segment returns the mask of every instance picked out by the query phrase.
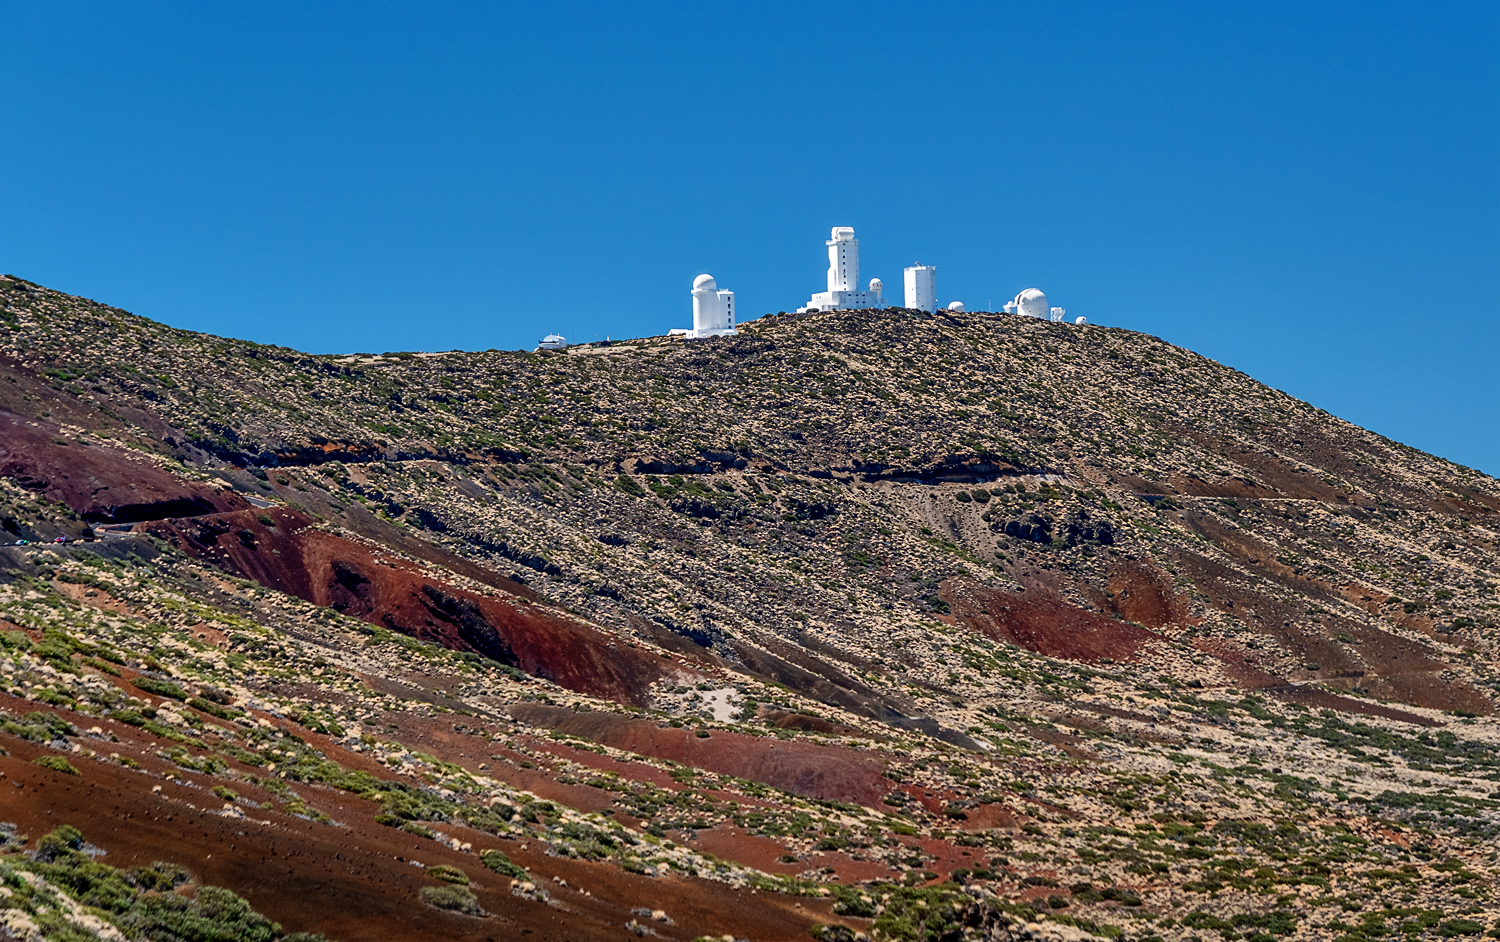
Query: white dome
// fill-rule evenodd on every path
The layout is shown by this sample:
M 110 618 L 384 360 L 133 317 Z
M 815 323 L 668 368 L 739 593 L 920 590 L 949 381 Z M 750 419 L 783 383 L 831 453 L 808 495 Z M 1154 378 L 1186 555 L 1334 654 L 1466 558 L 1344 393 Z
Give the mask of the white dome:
M 961 312 L 966 309 L 962 301 L 952 301 L 946 308 L 951 311 Z
M 705 273 L 698 276 L 693 283 L 693 290 L 705 289 L 708 290 L 716 290 L 716 280 L 710 275 Z
M 1077 325 L 1086 325 L 1087 321 L 1086 317 L 1080 316 L 1075 319 L 1074 323 Z
M 1016 313 L 1021 315 L 1034 317 L 1045 320 L 1049 319 L 1050 310 L 1046 296 L 1041 290 L 1034 288 L 1028 288 L 1019 293 L 1015 299 Z
M 883 283 L 881 279 L 877 278 L 874 278 L 870 280 L 869 286 L 872 291 L 878 289 L 883 289 Z

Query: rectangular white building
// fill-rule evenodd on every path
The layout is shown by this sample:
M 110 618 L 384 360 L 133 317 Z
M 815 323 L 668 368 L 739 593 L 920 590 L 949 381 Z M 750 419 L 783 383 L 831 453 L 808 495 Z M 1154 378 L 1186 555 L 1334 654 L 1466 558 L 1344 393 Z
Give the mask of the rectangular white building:
M 721 310 L 725 316 L 726 328 L 731 331 L 736 330 L 735 293 L 731 290 L 719 289 L 717 293 L 720 300 Z
M 935 280 L 936 266 L 926 266 L 918 264 L 904 269 L 904 306 L 909 309 L 918 309 L 933 313 L 937 307 Z

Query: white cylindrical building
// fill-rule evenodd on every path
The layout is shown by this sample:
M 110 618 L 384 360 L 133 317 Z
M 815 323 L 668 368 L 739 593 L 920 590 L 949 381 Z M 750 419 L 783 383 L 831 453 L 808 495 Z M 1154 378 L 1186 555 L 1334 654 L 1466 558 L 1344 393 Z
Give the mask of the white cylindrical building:
M 852 227 L 833 227 L 830 239 L 827 243 L 830 263 L 827 275 L 828 292 L 841 291 L 858 291 L 859 270 L 858 243 Z
M 693 300 L 693 336 L 700 337 L 709 336 L 712 331 L 728 329 L 724 311 L 724 304 L 713 277 L 706 273 L 700 275 L 695 279 L 691 293 Z
M 1050 311 L 1047 299 L 1044 293 L 1038 289 L 1028 288 L 1019 293 L 1014 300 L 1016 314 L 1033 317 L 1044 320 L 1049 320 Z
M 870 296 L 871 302 L 877 307 L 883 307 L 883 283 L 881 279 L 877 278 L 873 278 L 869 283 L 868 291 Z
M 937 308 L 935 280 L 935 266 L 926 266 L 918 264 L 904 269 L 904 306 L 909 309 L 916 309 L 932 312 Z

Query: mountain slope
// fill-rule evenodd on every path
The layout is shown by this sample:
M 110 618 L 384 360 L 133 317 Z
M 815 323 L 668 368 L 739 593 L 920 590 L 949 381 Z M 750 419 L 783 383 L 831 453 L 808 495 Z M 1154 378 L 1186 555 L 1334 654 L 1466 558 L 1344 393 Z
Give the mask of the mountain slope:
M 25 537 L 129 529 L 101 546 L 126 554 L 101 597 L 65 592 L 91 564 L 76 551 L 15 550 L 7 618 L 46 645 L 45 624 L 21 616 L 32 592 L 82 626 L 113 606 L 143 624 L 251 624 L 277 643 L 223 640 L 230 659 L 235 708 L 331 717 L 345 732 L 323 752 L 416 736 L 443 710 L 470 714 L 451 735 L 520 736 L 472 795 L 523 787 L 573 812 L 520 818 L 514 839 L 575 847 L 557 836 L 608 809 L 638 839 L 715 848 L 736 887 L 796 873 L 782 892 L 827 891 L 838 904 L 815 918 L 902 938 L 918 902 L 894 895 L 881 915 L 841 887 L 861 880 L 931 883 L 931 903 L 974 936 L 1009 910 L 1146 935 L 1334 933 L 1344 911 L 1403 909 L 1413 932 L 1457 933 L 1468 925 L 1421 914 L 1492 913 L 1497 666 L 1500 482 L 1358 429 L 1227 368 L 1143 334 L 980 313 L 869 311 L 763 318 L 737 337 L 687 345 L 656 339 L 552 352 L 316 356 L 180 331 L 12 278 L 0 280 L 0 459 L 5 527 Z M 126 670 L 190 677 L 147 639 Z M 627 770 L 582 786 L 575 764 L 599 754 Z M 629 872 L 643 857 L 615 838 L 598 855 Z M 803 935 L 812 911 L 787 908 L 789 923 L 757 931 Z M 154 588 L 129 575 L 143 565 L 173 576 Z M 654 925 L 689 939 L 708 925 Z M 429 666 L 413 674 L 395 665 L 419 655 Z M 440 819 L 473 826 L 455 806 Z

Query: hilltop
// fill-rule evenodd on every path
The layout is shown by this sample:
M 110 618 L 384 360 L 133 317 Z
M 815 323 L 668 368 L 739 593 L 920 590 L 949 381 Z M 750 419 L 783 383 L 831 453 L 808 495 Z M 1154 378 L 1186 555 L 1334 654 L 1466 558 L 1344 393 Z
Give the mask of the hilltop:
M 0 522 L 16 539 L 103 538 L 93 543 L 4 548 L 6 775 L 24 782 L 20 831 L 73 824 L 112 859 L 164 859 L 236 892 L 286 927 L 346 939 L 513 932 L 615 939 L 625 923 L 668 937 L 806 938 L 814 923 L 827 938 L 988 938 L 1024 932 L 1173 939 L 1454 937 L 1495 928 L 1500 741 L 1500 482 L 1358 428 L 1209 359 L 1128 330 L 976 312 L 844 311 L 763 318 L 713 341 L 639 340 L 553 351 L 319 356 L 176 329 L 8 277 L 0 285 Z M 56 796 L 68 774 L 27 764 L 39 755 L 69 757 L 89 793 L 208 821 L 206 789 L 232 794 L 196 841 Z M 438 863 L 462 869 L 469 889 L 436 898 Z M 266 863 L 276 847 L 292 847 L 286 874 Z

